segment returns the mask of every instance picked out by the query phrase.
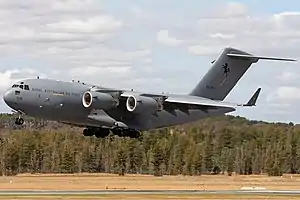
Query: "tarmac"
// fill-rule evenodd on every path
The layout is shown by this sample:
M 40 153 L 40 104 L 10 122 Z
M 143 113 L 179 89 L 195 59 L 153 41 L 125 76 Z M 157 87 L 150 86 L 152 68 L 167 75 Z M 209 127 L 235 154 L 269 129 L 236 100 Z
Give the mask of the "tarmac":
M 300 195 L 300 190 L 0 190 L 0 196 L 57 196 L 62 195 L 66 196 L 66 195 L 70 196 L 85 195 L 87 196 L 92 195 L 119 195 L 117 194 L 124 195 L 205 195 L 209 194 L 220 195 L 249 195 L 253 194 L 260 195 Z

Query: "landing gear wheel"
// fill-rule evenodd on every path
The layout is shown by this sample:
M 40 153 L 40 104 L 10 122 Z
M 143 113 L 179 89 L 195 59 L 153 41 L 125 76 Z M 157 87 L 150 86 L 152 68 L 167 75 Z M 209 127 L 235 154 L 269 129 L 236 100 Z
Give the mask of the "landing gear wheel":
M 126 137 L 135 138 L 139 138 L 141 135 L 139 131 L 138 130 L 130 129 L 116 129 L 112 130 L 115 136 L 116 135 L 120 137 Z
M 130 131 L 129 137 L 132 138 L 139 138 L 141 135 L 139 131 L 133 130 L 134 131 Z
M 93 136 L 94 135 L 92 131 L 92 130 L 86 128 L 86 129 L 83 130 L 83 135 L 86 137 Z
M 110 132 L 109 129 L 101 128 L 100 129 L 96 131 L 95 136 L 95 137 L 100 138 L 104 138 L 108 136 Z
M 15 119 L 15 124 L 18 125 L 23 125 L 24 123 L 24 119 L 19 117 Z
M 114 135 L 121 137 L 123 136 L 123 131 L 120 129 L 113 129 L 112 131 Z

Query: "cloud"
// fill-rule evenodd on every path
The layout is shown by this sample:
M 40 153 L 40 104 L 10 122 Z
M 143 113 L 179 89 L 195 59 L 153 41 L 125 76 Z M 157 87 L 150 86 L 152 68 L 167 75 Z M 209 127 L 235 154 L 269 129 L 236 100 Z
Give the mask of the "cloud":
M 294 102 L 298 102 L 300 99 L 300 88 L 292 86 L 282 86 L 278 88 L 267 97 L 267 101 L 274 102 L 290 102 L 288 103 Z
M 112 16 L 106 15 L 99 15 L 101 16 L 97 16 L 89 18 L 85 20 L 71 19 L 66 20 L 46 25 L 54 31 L 61 31 L 71 33 L 69 32 L 82 33 L 96 33 L 100 32 L 113 31 L 121 28 L 122 26 L 122 21 L 120 20 L 115 20 Z
M 174 38 L 176 37 L 173 37 L 169 35 L 169 31 L 167 30 L 160 30 L 157 34 L 157 38 L 158 42 L 163 43 L 161 44 L 165 44 L 169 46 L 178 46 L 184 43 L 182 42 L 184 41 Z
M 227 2 L 219 4 L 221 6 L 215 7 L 215 9 L 217 11 L 212 11 L 207 14 L 206 17 L 209 18 L 218 18 L 223 19 L 234 18 L 238 18 L 247 16 L 249 13 L 248 7 L 245 4 L 237 2 Z
M 220 50 L 226 46 L 230 46 L 245 49 L 253 52 L 275 54 L 283 53 L 284 55 L 297 56 L 295 52 L 299 49 L 300 39 L 300 29 L 298 25 L 300 18 L 300 12 L 284 12 L 272 14 L 261 13 L 257 13 L 250 9 L 243 3 L 232 2 L 220 3 L 219 6 L 213 6 L 211 10 L 207 10 L 193 23 L 187 19 L 185 24 L 180 26 L 176 26 L 177 32 L 173 31 L 173 33 L 177 35 L 178 38 L 172 36 L 170 42 L 166 42 L 163 44 L 173 46 L 180 37 L 180 44 L 184 44 L 188 52 L 199 55 L 214 55 L 218 54 Z M 162 38 L 168 38 L 168 31 L 160 32 Z M 170 25 L 170 30 L 173 26 L 175 25 Z
M 233 33 L 232 35 L 228 34 L 217 33 L 209 35 L 211 38 L 216 38 L 227 39 L 231 39 L 235 38 L 235 36 Z
M 9 19 L 9 23 L 4 22 L 0 23 L 1 32 L 0 35 L 0 52 L 9 55 L 21 55 L 28 58 L 43 59 L 50 61 L 54 61 L 57 63 L 62 63 L 67 67 L 77 67 L 96 66 L 103 66 L 98 63 L 109 63 L 119 61 L 118 65 L 121 66 L 123 60 L 125 68 L 129 62 L 133 63 L 140 58 L 149 61 L 149 50 L 137 48 L 133 42 L 130 50 L 122 50 L 122 45 L 115 48 L 113 44 L 118 42 L 114 40 L 114 36 L 119 34 L 122 30 L 124 24 L 122 18 L 116 18 L 111 14 L 103 11 L 100 1 L 92 0 L 64 0 L 66 1 L 56 0 L 47 2 L 34 0 L 30 0 L 23 2 L 13 0 L 7 3 L 3 2 L 0 5 L 0 15 L 3 15 L 3 19 Z M 61 68 L 61 66 L 52 66 L 57 67 Z
M 11 71 L 7 70 L 8 71 L 1 72 L 0 75 L 1 80 L 0 85 L 0 89 L 3 91 L 10 86 L 13 82 L 14 81 L 11 76 L 13 75 L 11 74 L 15 71 Z
M 131 5 L 129 9 L 130 13 L 135 17 L 135 19 L 139 21 L 143 21 L 147 20 L 148 24 L 150 20 L 155 20 L 155 16 L 151 13 L 150 13 L 146 10 L 143 9 L 136 5 Z
M 280 28 L 286 28 L 289 30 L 287 31 L 298 30 L 299 32 L 300 28 L 296 25 L 299 23 L 300 17 L 300 13 L 298 12 L 281 12 L 283 13 L 274 14 L 273 17 L 276 22 Z
M 286 71 L 281 74 L 279 74 L 276 78 L 283 84 L 295 83 L 296 80 L 297 82 L 299 78 L 300 78 L 298 74 L 295 72 L 290 71 Z
M 73 75 L 71 76 L 79 77 L 83 75 L 84 76 L 91 76 L 97 74 L 104 74 L 109 75 L 109 73 L 116 74 L 114 75 L 123 74 L 129 71 L 130 71 L 130 65 L 127 66 L 129 67 L 120 67 L 116 65 L 114 67 L 113 63 L 105 65 L 105 63 L 101 64 L 105 67 L 101 68 L 94 66 L 86 67 L 83 71 L 81 67 L 76 68 L 72 68 L 70 72 Z M 112 78 L 110 77 L 108 76 L 108 78 Z
M 31 78 L 34 76 L 39 76 L 44 78 L 48 76 L 33 69 L 29 68 L 24 68 L 22 69 L 15 69 L 5 70 L 1 72 L 0 73 L 0 80 L 1 78 L 0 87 L 0 91 L 2 92 L 12 85 L 12 84 L 21 79 L 27 78 Z
M 197 55 L 211 55 L 216 53 L 218 49 L 219 50 L 220 50 L 218 46 L 214 46 L 198 45 L 194 45 L 187 47 L 187 48 L 189 52 L 194 54 Z

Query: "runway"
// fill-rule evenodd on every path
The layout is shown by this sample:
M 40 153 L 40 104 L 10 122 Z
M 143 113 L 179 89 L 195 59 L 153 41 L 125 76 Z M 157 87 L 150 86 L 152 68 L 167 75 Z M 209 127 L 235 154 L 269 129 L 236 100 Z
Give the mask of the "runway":
M 249 195 L 253 194 L 260 195 L 300 195 L 300 190 L 0 190 L 0 196 L 51 196 L 66 195 L 71 196 L 84 195 L 88 196 L 89 195 L 205 195 L 209 194 L 220 195 L 240 195 L 238 194 Z

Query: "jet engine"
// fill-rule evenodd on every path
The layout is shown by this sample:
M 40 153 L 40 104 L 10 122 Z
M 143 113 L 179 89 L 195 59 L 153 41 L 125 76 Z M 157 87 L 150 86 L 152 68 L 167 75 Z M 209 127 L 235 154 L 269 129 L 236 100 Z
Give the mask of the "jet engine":
M 82 101 L 84 107 L 89 108 L 99 109 L 108 110 L 116 106 L 117 104 L 116 99 L 113 98 L 110 94 L 104 93 L 87 91 L 83 94 Z
M 153 114 L 162 109 L 162 107 L 154 98 L 141 96 L 129 96 L 126 102 L 126 107 L 129 112 L 138 113 L 149 113 Z

